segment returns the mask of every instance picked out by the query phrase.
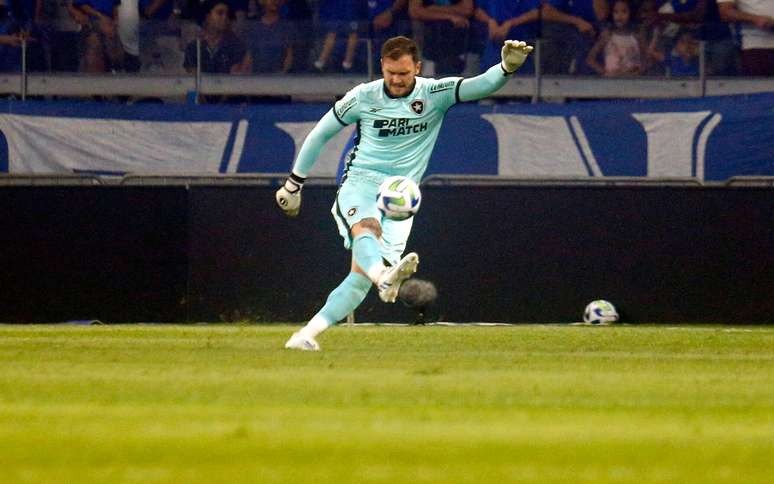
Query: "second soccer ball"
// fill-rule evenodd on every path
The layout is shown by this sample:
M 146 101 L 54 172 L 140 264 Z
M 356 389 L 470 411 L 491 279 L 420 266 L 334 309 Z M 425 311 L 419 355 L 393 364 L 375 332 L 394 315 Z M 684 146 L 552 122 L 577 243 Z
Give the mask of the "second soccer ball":
M 594 300 L 585 307 L 583 318 L 585 323 L 595 325 L 606 325 L 618 322 L 619 316 L 615 307 L 609 302 L 605 300 Z
M 390 176 L 383 181 L 379 187 L 377 198 L 377 206 L 384 216 L 393 220 L 405 220 L 417 213 L 421 203 L 421 193 L 416 183 L 407 177 L 401 176 Z

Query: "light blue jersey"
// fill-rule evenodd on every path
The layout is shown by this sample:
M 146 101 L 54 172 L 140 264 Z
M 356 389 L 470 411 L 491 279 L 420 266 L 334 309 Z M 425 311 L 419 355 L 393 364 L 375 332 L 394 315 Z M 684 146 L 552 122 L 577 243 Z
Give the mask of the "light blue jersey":
M 380 221 L 382 229 L 381 256 L 391 264 L 397 263 L 406 246 L 413 220 L 396 221 L 383 218 L 376 205 L 378 186 L 387 176 L 403 175 L 419 183 L 426 169 L 446 112 L 453 104 L 484 98 L 503 86 L 509 75 L 498 64 L 480 75 L 470 79 L 458 77 L 444 78 L 439 80 L 417 77 L 414 88 L 408 95 L 396 98 L 386 92 L 383 79 L 361 84 L 352 89 L 327 112 L 304 141 L 292 169 L 293 175 L 301 179 L 306 177 L 318 156 L 323 145 L 345 126 L 357 123 L 355 146 L 348 159 L 343 180 L 332 209 L 333 214 L 346 248 L 351 248 L 351 227 L 363 219 L 372 218 Z
M 418 182 L 425 171 L 446 111 L 456 103 L 481 99 L 493 93 L 506 83 L 508 76 L 499 64 L 480 75 L 469 79 L 454 77 L 437 80 L 418 77 L 411 93 L 399 98 L 392 97 L 385 91 L 384 80 L 379 80 L 359 85 L 351 90 L 324 115 L 303 143 L 293 166 L 292 173 L 302 179 L 306 177 L 317 159 L 324 144 L 346 126 L 353 123 L 358 125 L 356 144 L 347 167 L 347 175 L 361 174 L 368 179 L 380 181 L 389 175 L 404 175 Z
M 413 220 L 395 221 L 382 217 L 376 206 L 378 184 L 387 176 L 398 175 L 407 176 L 418 183 L 426 169 L 447 110 L 459 100 L 459 88 L 462 78 L 446 78 L 439 80 L 417 77 L 414 89 L 408 95 L 396 98 L 386 92 L 383 79 L 356 86 L 334 105 L 333 114 L 341 125 L 357 123 L 355 146 L 348 158 L 343 181 L 332 210 L 346 247 L 351 248 L 350 227 L 364 218 L 375 218 L 381 222 L 380 252 L 382 258 L 392 264 L 398 263 L 405 248 Z
M 386 176 L 399 175 L 407 176 L 418 183 L 426 170 L 445 115 L 448 109 L 459 101 L 459 88 L 462 78 L 456 77 L 437 80 L 417 77 L 413 91 L 406 96 L 395 98 L 386 91 L 383 79 L 356 86 L 334 105 L 333 114 L 342 125 L 357 123 L 355 146 L 348 160 L 344 176 L 363 177 L 380 180 Z

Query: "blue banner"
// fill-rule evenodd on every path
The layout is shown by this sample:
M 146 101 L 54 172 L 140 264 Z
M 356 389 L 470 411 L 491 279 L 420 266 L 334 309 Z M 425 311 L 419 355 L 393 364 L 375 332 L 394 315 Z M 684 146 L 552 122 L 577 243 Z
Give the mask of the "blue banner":
M 656 101 L 596 101 L 559 104 L 458 105 L 448 113 L 426 174 L 481 174 L 517 177 L 542 176 L 614 176 L 695 177 L 702 180 L 719 181 L 739 175 L 774 175 L 774 94 Z M 8 102 L 0 117 L 0 171 L 12 173 L 143 173 L 287 173 L 304 138 L 330 106 L 313 104 L 234 106 L 226 105 L 199 106 L 170 104 L 124 105 L 104 103 Z M 355 126 L 349 126 L 327 144 L 312 174 L 320 176 L 335 176 L 352 144 Z

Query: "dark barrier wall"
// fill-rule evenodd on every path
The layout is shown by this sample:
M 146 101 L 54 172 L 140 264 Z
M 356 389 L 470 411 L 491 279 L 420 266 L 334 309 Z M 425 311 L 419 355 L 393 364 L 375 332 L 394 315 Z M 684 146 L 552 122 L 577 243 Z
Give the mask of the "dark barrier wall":
M 428 189 L 423 214 L 428 223 L 417 233 L 416 246 L 424 255 L 422 268 L 444 296 L 443 314 L 449 319 L 496 321 L 578 321 L 586 303 L 599 297 L 613 301 L 626 318 L 635 322 L 774 322 L 774 190 L 694 188 L 625 188 L 621 187 L 525 188 Z
M 440 297 L 430 316 L 448 321 L 535 322 L 568 322 L 580 320 L 583 307 L 592 299 L 607 298 L 632 322 L 774 323 L 774 190 L 767 188 L 649 187 L 425 187 L 423 204 L 408 247 L 421 255 L 418 277 L 435 281 Z M 213 321 L 248 319 L 262 321 L 304 321 L 312 315 L 349 270 L 349 254 L 343 248 L 329 211 L 336 190 L 332 187 L 307 187 L 300 217 L 289 220 L 273 207 L 273 189 L 267 187 L 195 186 L 189 188 L 3 188 L 0 193 L 4 272 L 0 277 L 0 321 L 49 321 L 98 317 L 106 321 Z M 357 321 L 413 321 L 415 314 L 405 306 L 381 304 L 373 290 L 357 313 Z
M 93 318 L 105 321 L 181 321 L 186 319 L 187 251 L 187 194 L 184 188 L 23 187 L 2 187 L 0 195 L 0 322 L 46 322 Z

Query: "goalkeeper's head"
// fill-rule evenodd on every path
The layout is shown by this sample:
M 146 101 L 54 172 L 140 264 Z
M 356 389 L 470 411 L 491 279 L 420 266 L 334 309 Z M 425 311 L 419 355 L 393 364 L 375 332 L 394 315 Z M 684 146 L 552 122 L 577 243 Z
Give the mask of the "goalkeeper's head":
M 389 38 L 383 45 L 381 52 L 381 66 L 386 90 L 392 97 L 402 97 L 411 93 L 415 83 L 415 76 L 419 74 L 421 67 L 421 62 L 419 58 L 419 50 L 417 45 L 413 40 L 403 36 Z

